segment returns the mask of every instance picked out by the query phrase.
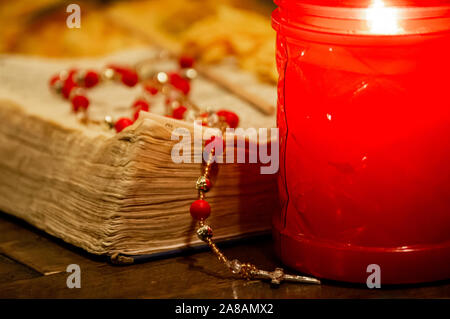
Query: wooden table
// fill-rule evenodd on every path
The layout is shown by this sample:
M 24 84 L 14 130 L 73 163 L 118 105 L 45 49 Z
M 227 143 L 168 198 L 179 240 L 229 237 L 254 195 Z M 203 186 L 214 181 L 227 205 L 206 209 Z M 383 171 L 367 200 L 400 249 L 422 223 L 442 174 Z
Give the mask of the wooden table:
M 420 285 L 391 287 L 371 290 L 363 286 L 331 282 L 325 282 L 319 286 L 284 283 L 278 288 L 272 288 L 268 283 L 256 281 L 247 282 L 234 277 L 208 252 L 151 261 L 146 263 L 128 266 L 115 266 L 110 264 L 103 258 L 90 255 L 5 214 L 0 213 L 0 298 L 450 298 L 450 281 Z M 244 260 L 271 269 L 280 265 L 272 251 L 270 238 L 265 238 L 224 248 L 227 256 Z M 70 274 L 65 271 L 69 264 L 78 264 L 81 269 L 81 288 L 67 289 L 66 280 Z

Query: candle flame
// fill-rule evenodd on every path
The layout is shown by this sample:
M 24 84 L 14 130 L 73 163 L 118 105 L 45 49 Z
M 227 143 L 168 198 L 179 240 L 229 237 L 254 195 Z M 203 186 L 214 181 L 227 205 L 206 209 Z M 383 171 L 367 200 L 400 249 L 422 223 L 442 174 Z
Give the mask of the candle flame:
M 367 21 L 371 32 L 375 34 L 384 34 L 389 35 L 401 33 L 401 29 L 398 24 L 398 9 L 391 7 L 386 7 L 383 0 L 373 0 L 373 4 L 367 9 L 366 16 Z

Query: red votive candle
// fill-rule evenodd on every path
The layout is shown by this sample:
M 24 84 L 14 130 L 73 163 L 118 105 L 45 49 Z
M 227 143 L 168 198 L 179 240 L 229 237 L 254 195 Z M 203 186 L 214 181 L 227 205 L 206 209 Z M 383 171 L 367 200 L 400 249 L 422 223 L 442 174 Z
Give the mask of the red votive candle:
M 412 283 L 450 279 L 450 1 L 385 1 L 277 0 L 278 7 L 272 15 L 273 26 L 277 33 L 277 65 L 280 76 L 278 87 L 278 125 L 280 129 L 280 162 L 279 187 L 282 209 L 273 219 L 276 249 L 282 261 L 290 267 L 322 278 L 365 283 L 369 275 L 368 266 L 374 264 L 380 266 L 381 284 Z

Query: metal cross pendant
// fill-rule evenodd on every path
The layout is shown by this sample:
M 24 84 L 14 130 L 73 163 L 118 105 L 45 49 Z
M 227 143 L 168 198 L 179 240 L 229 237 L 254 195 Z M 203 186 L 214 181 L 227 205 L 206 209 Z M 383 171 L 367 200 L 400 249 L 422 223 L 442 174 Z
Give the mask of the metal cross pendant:
M 283 268 L 277 268 L 272 272 L 266 271 L 258 269 L 258 270 L 252 272 L 253 278 L 258 279 L 271 279 L 271 284 L 275 285 L 279 285 L 283 281 L 302 283 L 311 284 L 321 284 L 320 280 L 311 277 L 295 275 L 285 274 Z

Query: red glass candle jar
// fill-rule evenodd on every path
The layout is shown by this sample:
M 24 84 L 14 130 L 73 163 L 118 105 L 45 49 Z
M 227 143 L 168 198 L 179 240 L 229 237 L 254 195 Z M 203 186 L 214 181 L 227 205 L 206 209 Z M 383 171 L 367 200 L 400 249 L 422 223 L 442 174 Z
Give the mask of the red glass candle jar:
M 365 283 L 369 275 L 367 267 L 373 263 L 380 266 L 382 284 L 423 282 L 450 278 L 450 2 L 437 0 L 417 1 L 338 1 L 278 0 L 272 19 L 277 35 L 277 65 L 280 76 L 278 87 L 278 125 L 280 129 L 280 160 L 279 189 L 283 210 L 273 218 L 276 249 L 282 261 L 290 267 L 322 278 Z

